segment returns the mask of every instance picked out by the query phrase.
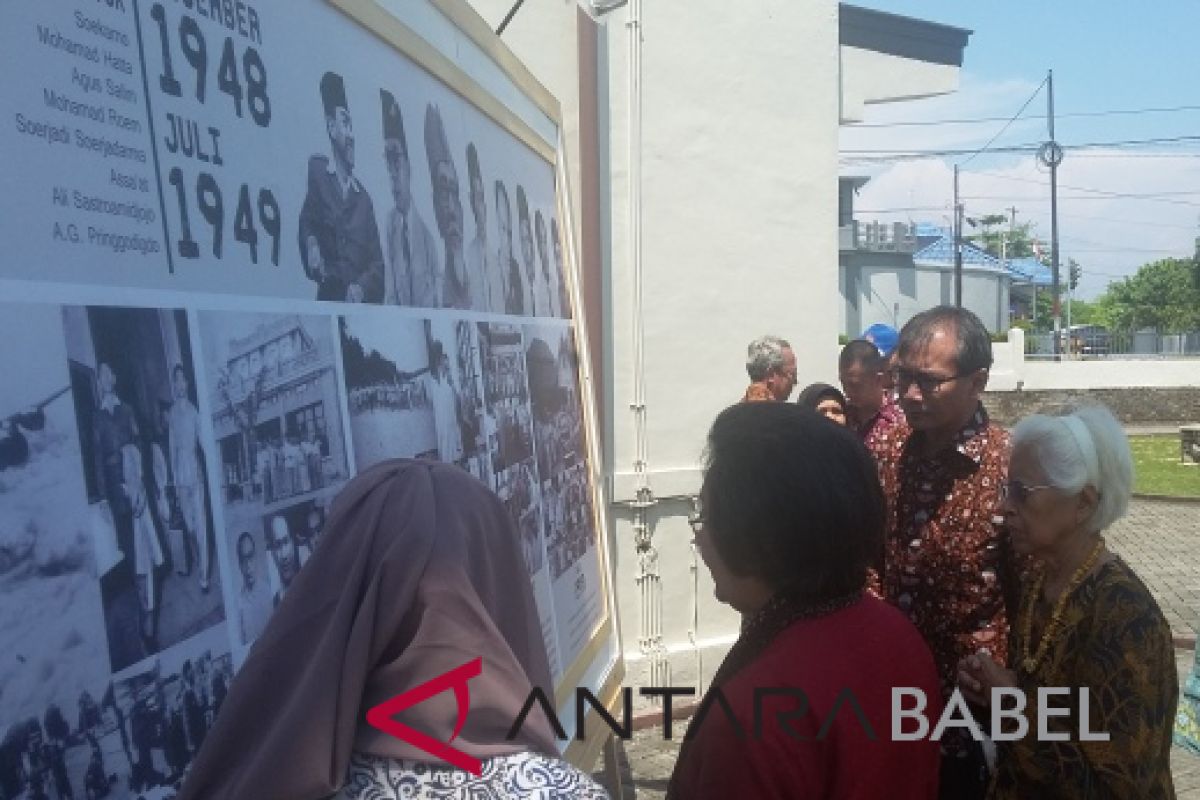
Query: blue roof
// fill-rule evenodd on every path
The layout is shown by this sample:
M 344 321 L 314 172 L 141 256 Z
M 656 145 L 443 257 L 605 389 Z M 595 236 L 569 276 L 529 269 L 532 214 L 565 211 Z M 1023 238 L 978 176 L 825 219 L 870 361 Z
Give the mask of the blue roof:
M 914 263 L 933 266 L 953 266 L 955 262 L 954 253 L 954 241 L 952 237 L 944 235 L 913 254 Z M 1001 261 L 980 248 L 969 242 L 962 242 L 962 261 L 965 266 L 979 267 L 997 270 L 1002 270 Z
M 1042 263 L 1034 257 L 1024 257 L 1008 260 L 1008 268 L 1014 280 L 1022 282 L 1035 284 L 1041 286 L 1049 286 L 1053 284 L 1051 267 Z
M 1011 258 L 1005 263 L 971 242 L 963 241 L 963 265 L 1000 270 L 1006 268 L 1014 281 L 1045 286 L 1053 285 L 1051 268 L 1034 257 Z M 914 263 L 929 266 L 954 266 L 954 238 L 946 230 L 927 223 L 918 223 L 917 234 L 922 247 L 913 254 Z M 937 238 L 932 238 L 929 234 L 935 234 Z

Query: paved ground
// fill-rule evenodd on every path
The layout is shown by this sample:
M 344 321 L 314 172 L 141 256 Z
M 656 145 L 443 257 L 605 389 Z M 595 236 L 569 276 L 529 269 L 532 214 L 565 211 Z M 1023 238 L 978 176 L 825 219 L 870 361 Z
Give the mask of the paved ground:
M 1176 634 L 1195 635 L 1200 624 L 1200 503 L 1133 500 L 1129 516 L 1106 535 L 1111 549 L 1118 553 L 1136 570 L 1155 596 Z M 659 800 L 664 797 L 666 784 L 678 752 L 678 741 L 663 742 L 661 728 L 650 728 L 636 733 L 632 740 L 624 744 L 620 758 L 625 800 Z M 1174 748 L 1172 767 L 1178 800 L 1200 800 L 1200 758 Z M 1181 683 L 1191 667 L 1192 652 L 1177 650 Z M 683 725 L 676 723 L 677 737 L 682 735 Z

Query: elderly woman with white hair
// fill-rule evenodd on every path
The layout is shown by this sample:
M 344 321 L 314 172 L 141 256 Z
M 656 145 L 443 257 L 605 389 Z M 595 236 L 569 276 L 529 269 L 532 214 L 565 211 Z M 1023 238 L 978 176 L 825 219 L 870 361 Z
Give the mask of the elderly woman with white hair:
M 1012 454 L 1002 507 L 1014 550 L 1030 557 L 1033 568 L 1024 580 L 1022 599 L 1009 638 L 1014 671 L 1002 668 L 985 651 L 966 658 L 959 665 L 959 685 L 968 698 L 987 706 L 993 687 L 1017 688 L 1024 693 L 1027 729 L 1021 738 L 999 742 L 989 798 L 1175 798 L 1170 769 L 1171 728 L 1178 692 L 1170 628 L 1151 594 L 1127 563 L 1107 549 L 1102 532 L 1126 512 L 1132 489 L 1133 463 L 1123 428 L 1106 408 L 1088 405 L 1057 416 L 1034 415 L 1021 421 L 1012 432 Z M 1069 688 L 1070 696 L 1039 698 L 1039 688 Z M 1045 714 L 1048 735 L 1039 732 L 1039 716 Z M 1011 711 L 1017 702 L 1008 698 L 1002 706 Z M 1088 689 L 1084 714 L 1081 688 Z

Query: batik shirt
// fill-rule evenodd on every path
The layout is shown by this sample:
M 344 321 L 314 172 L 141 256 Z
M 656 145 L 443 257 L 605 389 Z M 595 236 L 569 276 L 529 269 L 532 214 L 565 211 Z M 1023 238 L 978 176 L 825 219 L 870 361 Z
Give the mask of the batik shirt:
M 881 480 L 889 505 L 889 523 L 885 543 L 882 594 L 914 623 L 933 652 L 944 694 L 948 697 L 955 685 L 958 660 L 987 648 L 1001 664 L 1006 662 L 1008 625 L 1001 579 L 1011 580 L 1007 542 L 999 522 L 999 488 L 1007 477 L 1009 438 L 1005 431 L 991 423 L 981 405 L 950 447 L 933 457 L 923 457 L 917 453 L 923 434 L 900 425 L 880 463 Z
M 1028 701 L 1024 714 L 1031 727 L 1021 740 L 998 742 L 998 765 L 988 800 L 1022 800 L 1053 797 L 1057 800 L 1133 800 L 1174 800 L 1171 770 L 1171 727 L 1179 692 L 1170 627 L 1149 590 L 1120 558 L 1103 564 L 1069 595 L 1062 614 L 1062 627 L 1048 644 L 1046 656 L 1032 675 L 1018 669 L 1018 684 Z M 1013 661 L 1036 650 L 1050 613 L 1047 608 L 1035 616 L 1042 624 L 1031 626 L 1034 641 L 1025 640 L 1023 620 L 1033 599 L 1027 592 L 1011 633 Z M 1047 731 L 1066 741 L 1039 740 L 1037 733 L 1037 689 L 1045 687 L 1070 687 L 1071 695 L 1054 697 L 1046 710 L 1071 710 L 1067 716 L 1047 715 Z M 1087 732 L 1108 734 L 1105 741 L 1085 740 L 1082 735 L 1084 720 L 1079 711 L 1079 687 L 1089 688 Z
M 565 761 L 533 753 L 519 753 L 483 760 L 481 775 L 475 776 L 454 768 L 433 766 L 416 762 L 359 754 L 353 754 L 345 786 L 328 800 L 399 800 L 411 798 L 426 800 L 609 800 L 609 794 L 589 777 Z
M 862 421 L 854 420 L 853 426 L 867 448 L 879 461 L 878 453 L 885 453 L 892 444 L 896 433 L 905 423 L 905 417 L 899 405 L 889 396 L 885 396 L 884 401 L 878 412 L 867 420 Z
M 768 387 L 763 384 L 757 383 L 751 383 L 748 387 L 742 399 L 742 402 L 752 402 L 775 401 L 775 398 Z

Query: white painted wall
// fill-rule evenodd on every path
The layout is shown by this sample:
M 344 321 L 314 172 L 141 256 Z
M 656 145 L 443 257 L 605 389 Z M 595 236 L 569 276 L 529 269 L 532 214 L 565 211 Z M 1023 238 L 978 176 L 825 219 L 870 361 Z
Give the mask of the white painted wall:
M 841 47 L 841 122 L 846 123 L 863 121 L 867 104 L 917 99 L 953 92 L 958 88 L 959 67 L 927 63 L 853 47 Z
M 994 363 L 988 387 L 990 391 L 1016 391 L 1019 383 L 1024 391 L 1047 390 L 1083 390 L 1107 388 L 1157 388 L 1200 387 L 1200 359 L 1122 359 L 1049 361 L 1040 359 L 1028 360 L 1024 359 L 1024 333 L 1019 328 L 1009 331 L 1009 342 L 994 344 Z
M 850 306 L 855 297 L 844 298 L 840 319 L 840 331 L 850 337 L 857 336 L 872 323 L 883 322 L 900 328 L 917 313 L 938 305 L 954 303 L 954 270 L 928 266 L 890 267 L 863 267 L 859 272 L 860 277 L 855 294 L 859 311 L 856 323 Z M 963 267 L 963 305 L 979 316 L 990 332 L 1004 331 L 1009 324 L 1008 314 L 1010 279 L 998 271 Z M 840 283 L 844 296 L 846 284 L 844 278 Z M 846 266 L 840 270 L 845 275 Z
M 728 642 L 738 631 L 738 615 L 714 601 L 708 570 L 693 558 L 686 497 L 699 490 L 699 465 L 706 432 L 717 412 L 740 398 L 747 381 L 743 363 L 746 343 L 765 332 L 782 335 L 796 346 L 801 383 L 835 378 L 839 318 L 837 254 L 837 142 L 841 89 L 851 86 L 853 105 L 899 96 L 935 94 L 955 89 L 957 69 L 908 67 L 899 59 L 851 54 L 849 84 L 841 79 L 836 0 L 759 0 L 733 8 L 726 0 L 645 1 L 605 14 L 600 39 L 600 163 L 609 315 L 602 415 L 609 421 L 605 454 L 611 485 L 616 590 L 625 652 L 637 664 L 640 610 L 630 501 L 634 497 L 635 426 L 631 408 L 637 351 L 634 339 L 634 265 L 631 247 L 631 167 L 636 156 L 628 125 L 637 76 L 642 114 L 640 167 L 648 481 L 658 503 L 650 512 L 663 592 L 663 631 L 677 674 L 694 675 L 688 640 Z M 527 0 L 502 38 L 562 104 L 572 184 L 577 193 L 579 77 L 575 0 Z M 511 5 L 510 0 L 469 0 L 494 28 Z M 630 74 L 631 34 L 641 32 L 641 75 Z M 703 672 L 709 676 L 719 661 L 719 652 L 708 655 Z M 639 5 L 643 15 L 638 26 L 628 24 Z

